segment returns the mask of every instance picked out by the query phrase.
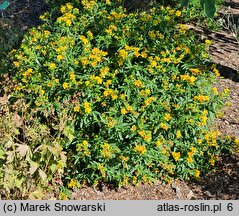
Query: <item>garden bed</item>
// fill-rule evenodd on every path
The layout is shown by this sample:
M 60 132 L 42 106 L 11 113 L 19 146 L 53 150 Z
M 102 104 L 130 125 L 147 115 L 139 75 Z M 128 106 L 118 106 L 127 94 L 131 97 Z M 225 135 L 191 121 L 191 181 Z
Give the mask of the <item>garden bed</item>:
M 102 184 L 97 187 L 84 187 L 80 189 L 72 191 L 72 199 L 128 199 L 239 199 L 239 189 L 238 185 L 239 177 L 239 162 L 238 153 L 235 153 L 232 158 L 224 157 L 217 164 L 214 172 L 193 183 L 184 181 L 176 180 L 169 184 L 163 184 L 160 181 L 153 185 L 141 184 L 136 187 L 131 186 L 115 189 L 114 186 Z M 231 135 L 235 136 L 239 136 L 239 113 L 238 109 L 239 105 L 239 98 L 238 67 L 239 63 L 238 52 L 238 42 L 233 38 L 229 32 L 220 32 L 211 34 L 206 33 L 205 36 L 212 40 L 213 44 L 210 49 L 211 58 L 214 63 L 218 64 L 220 73 L 224 78 L 220 77 L 219 83 L 217 87 L 219 91 L 226 87 L 231 90 L 230 97 L 230 101 L 231 105 L 225 109 L 225 115 L 217 119 L 217 128 L 221 131 L 223 136 Z M 45 8 L 42 3 L 42 1 L 19 1 L 14 7 L 15 14 L 10 18 L 14 20 L 21 17 L 21 29 L 23 31 L 32 26 L 37 26 L 39 23 L 38 16 Z M 49 194 L 50 199 L 54 194 Z

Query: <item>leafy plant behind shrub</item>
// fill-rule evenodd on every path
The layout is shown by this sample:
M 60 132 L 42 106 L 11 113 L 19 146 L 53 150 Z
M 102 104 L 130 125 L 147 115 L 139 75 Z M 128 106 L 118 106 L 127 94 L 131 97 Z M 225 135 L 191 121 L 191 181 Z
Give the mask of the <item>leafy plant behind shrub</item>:
M 60 8 L 61 16 L 51 23 L 46 14 L 40 17 L 46 23 L 38 28 L 33 28 L 25 36 L 20 49 L 11 53 L 16 72 L 15 80 L 19 83 L 16 87 L 16 98 L 21 97 L 28 101 L 31 109 L 37 109 L 40 116 L 41 110 L 54 108 L 56 117 L 61 115 L 62 110 L 58 109 L 63 103 L 67 107 L 69 118 L 61 136 L 70 140 L 62 146 L 67 153 L 67 168 L 64 175 L 69 187 L 79 187 L 83 183 L 96 184 L 101 181 L 106 182 L 112 182 L 119 186 L 144 182 L 152 182 L 158 179 L 168 180 L 178 177 L 184 179 L 197 178 L 213 167 L 223 147 L 216 143 L 220 132 L 208 130 L 210 125 L 222 104 L 222 99 L 229 91 L 220 93 L 212 85 L 218 72 L 215 67 L 208 68 L 207 51 L 204 44 L 199 44 L 185 25 L 177 23 L 181 15 L 181 11 L 166 7 L 153 8 L 148 12 L 126 14 L 123 8 L 114 6 L 113 1 L 75 1 L 75 7 L 68 3 Z M 49 125 L 49 119 L 42 119 L 42 123 Z M 52 127 L 52 135 L 56 134 Z
M 0 181 L 1 199 L 36 199 L 51 198 L 48 194 L 53 194 L 57 196 L 59 186 L 62 182 L 61 176 L 62 177 L 64 168 L 66 165 L 66 157 L 61 145 L 62 139 L 61 137 L 52 137 L 50 133 L 50 128 L 40 122 L 36 116 L 34 110 L 29 112 L 27 105 L 24 101 L 20 99 L 10 106 L 9 96 L 5 95 L 0 98 Z M 59 121 L 62 123 L 63 118 L 59 117 Z M 45 111 L 45 115 L 49 115 L 49 112 Z M 56 125 L 58 120 L 54 121 Z

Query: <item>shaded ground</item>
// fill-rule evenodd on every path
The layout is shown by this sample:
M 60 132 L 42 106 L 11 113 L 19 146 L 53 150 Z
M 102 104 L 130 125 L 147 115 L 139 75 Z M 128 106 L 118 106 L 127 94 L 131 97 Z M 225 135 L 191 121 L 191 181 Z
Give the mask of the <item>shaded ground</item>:
M 96 188 L 86 187 L 72 192 L 72 199 L 100 199 L 98 200 L 108 199 L 113 200 L 126 199 L 134 200 L 139 199 L 143 200 L 154 199 L 231 199 L 239 199 L 239 158 L 238 154 L 234 154 L 232 158 L 226 157 L 222 158 L 217 165 L 214 172 L 202 178 L 200 181 L 192 183 L 177 180 L 170 184 L 163 184 L 160 182 L 154 185 L 140 185 L 137 187 L 128 186 L 130 187 L 115 190 L 107 186 L 102 186 L 102 188 Z M 239 135 L 239 77 L 238 73 L 239 63 L 239 48 L 238 43 L 232 35 L 228 31 L 216 32 L 204 32 L 203 29 L 195 29 L 201 34 L 203 34 L 214 42 L 210 49 L 210 55 L 213 62 L 217 64 L 221 74 L 224 78 L 221 77 L 217 86 L 220 90 L 227 87 L 231 90 L 230 97 L 231 106 L 224 108 L 225 115 L 221 118 L 217 119 L 217 126 L 224 135 Z M 21 19 L 21 29 L 24 30 L 31 26 L 39 24 L 38 16 L 45 10 L 45 7 L 42 0 L 37 0 L 33 1 L 29 0 L 20 0 L 12 4 L 13 5 L 11 13 L 7 14 L 13 20 Z M 239 13 L 239 0 L 227 0 L 227 5 L 231 6 L 230 10 L 237 18 Z M 223 12 L 227 11 L 227 8 L 223 11 Z
M 18 24 L 21 29 L 25 30 L 30 27 L 39 25 L 40 23 L 39 17 L 42 13 L 44 11 L 47 9 L 46 5 L 43 0 L 9 0 L 10 4 L 9 8 L 7 9 L 5 13 L 5 17 L 14 20 L 16 24 Z

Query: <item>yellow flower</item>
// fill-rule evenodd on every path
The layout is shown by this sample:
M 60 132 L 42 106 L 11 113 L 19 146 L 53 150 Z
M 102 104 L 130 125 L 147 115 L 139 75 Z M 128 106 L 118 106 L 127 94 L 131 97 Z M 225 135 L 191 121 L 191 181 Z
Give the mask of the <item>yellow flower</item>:
M 147 58 L 147 55 L 146 51 L 142 51 L 144 52 L 140 52 L 142 53 L 140 54 L 142 58 Z
M 175 161 L 178 161 L 180 158 L 180 154 L 181 156 L 180 152 L 172 152 L 172 155 Z
M 64 82 L 62 86 L 63 86 L 64 89 L 68 89 L 69 87 L 68 83 Z
M 108 124 L 107 125 L 108 128 L 114 127 L 117 123 L 117 120 L 111 117 L 107 117 Z
M 198 96 L 194 96 L 194 100 L 196 100 L 200 102 L 201 103 L 208 101 L 209 101 L 210 97 L 209 99 L 209 96 L 199 95 Z
M 139 87 L 143 84 L 142 83 L 140 80 L 136 80 L 134 84 L 135 84 L 135 86 Z
M 89 64 L 89 59 L 85 57 L 84 56 L 81 60 L 81 62 L 83 66 L 83 67 Z
M 72 22 L 70 19 L 66 19 L 66 25 L 69 26 L 73 23 Z
M 180 17 L 181 15 L 181 11 L 177 10 L 175 14 L 176 14 L 177 17 Z
M 160 128 L 161 128 L 167 131 L 168 130 L 168 126 L 166 124 L 162 123 L 160 123 Z
M 216 76 L 219 77 L 220 75 L 219 71 L 215 68 L 214 67 L 213 71 Z
M 151 137 L 151 133 L 147 133 L 143 138 L 144 140 L 150 142 L 152 138 Z
M 30 77 L 33 71 L 33 69 L 32 68 L 28 68 L 23 74 L 24 77 Z
M 190 148 L 191 152 L 195 154 L 197 150 L 195 147 L 192 147 Z
M 152 102 L 156 100 L 156 98 L 154 97 L 149 97 L 149 98 L 145 100 L 145 106 L 147 106 L 151 104 Z
M 202 115 L 201 120 L 202 125 L 206 125 L 208 117 L 207 119 L 207 116 L 203 116 Z
M 82 35 L 79 37 L 83 44 L 86 45 L 89 43 L 89 42 L 85 36 Z
M 239 139 L 235 139 L 234 142 L 236 145 L 239 145 Z
M 187 74 L 183 75 L 181 75 L 180 78 L 185 81 L 186 81 L 190 84 L 193 85 L 196 80 L 196 77 L 192 76 L 190 76 Z
M 69 3 L 67 3 L 66 6 L 68 10 L 72 10 L 73 8 L 73 6 Z
M 215 95 L 218 95 L 218 91 L 216 87 L 214 87 L 213 86 L 212 91 Z
M 81 143 L 77 144 L 77 150 L 76 148 L 77 151 L 82 153 L 82 157 L 89 156 L 91 155 L 91 151 L 90 153 L 88 146 L 88 142 L 89 141 L 85 140 Z
M 89 112 L 90 114 L 92 110 L 91 105 L 89 102 L 84 102 L 83 107 L 84 105 L 85 112 L 89 114 Z
M 110 35 L 112 35 L 113 31 L 112 29 L 107 29 L 105 30 L 107 34 L 108 33 Z
M 106 89 L 103 93 L 104 96 L 106 97 L 112 95 L 113 91 L 112 89 Z
M 132 131 L 136 131 L 137 129 L 138 128 L 134 125 L 132 125 L 131 129 Z
M 98 84 L 102 84 L 103 81 L 101 77 L 97 76 L 95 76 L 95 80 L 97 83 Z
M 145 134 L 145 131 L 142 130 L 138 132 L 141 137 L 142 135 L 142 138 Z
M 178 139 L 181 138 L 181 131 L 179 130 L 177 130 L 176 135 L 177 140 Z
M 208 111 L 207 110 L 203 110 L 202 113 L 203 115 L 207 115 L 208 113 Z
M 146 151 L 146 147 L 145 146 L 137 145 L 136 145 L 134 149 L 138 154 L 143 155 Z
M 40 95 L 44 95 L 45 94 L 45 90 L 41 90 L 40 93 Z
M 70 80 L 75 80 L 75 76 L 74 72 L 70 72 L 69 76 L 70 74 Z
M 105 78 L 106 75 L 109 71 L 109 67 L 104 67 L 100 69 L 100 77 Z
M 117 27 L 114 25 L 110 25 L 109 28 L 115 31 L 117 30 Z
M 95 3 L 95 0 L 82 0 L 81 2 L 84 7 L 86 10 L 90 10 L 94 7 Z
M 111 95 L 112 99 L 115 100 L 118 98 L 118 95 L 114 93 L 112 94 Z
M 170 115 L 169 113 L 165 115 L 164 119 L 167 121 L 168 121 L 172 118 L 171 113 Z
M 87 36 L 90 38 L 88 39 L 93 39 L 93 33 L 91 31 L 87 31 Z
M 123 115 L 127 114 L 127 110 L 124 108 L 121 109 L 121 114 Z
M 207 45 L 212 45 L 212 41 L 207 39 L 205 41 L 206 46 Z
M 12 63 L 16 66 L 14 67 L 19 67 L 20 65 L 20 63 L 16 61 L 15 61 Z
M 72 188 L 76 186 L 77 183 L 75 179 L 71 179 L 70 183 L 68 184 L 68 188 Z
M 50 67 L 48 68 L 52 70 L 56 68 L 56 64 L 54 63 L 49 63 L 48 67 Z
M 88 141 L 87 140 L 83 140 L 82 144 L 84 145 L 82 146 L 87 146 L 88 145 Z
M 57 60 L 59 61 L 63 59 L 64 57 L 61 55 L 57 55 Z
M 103 144 L 103 150 L 102 148 L 101 153 L 102 157 L 109 158 L 111 157 L 112 153 L 111 152 L 111 148 L 110 144 L 106 143 Z
M 90 85 L 90 81 L 86 80 L 88 81 L 85 81 L 85 85 L 88 86 Z
M 179 24 L 179 28 L 182 33 L 186 32 L 188 29 L 188 27 L 187 26 L 183 24 Z
M 193 74 L 200 74 L 201 73 L 199 69 L 197 68 L 190 68 L 189 71 Z
M 85 110 L 85 112 L 89 114 L 89 112 L 90 114 L 92 110 L 91 107 L 86 107 Z
M 226 94 L 230 93 L 230 90 L 227 86 L 223 91 L 224 92 L 222 93 L 228 95 Z
M 214 158 L 210 158 L 209 161 L 209 162 L 213 167 L 215 164 L 215 159 Z
M 155 39 L 156 38 L 156 34 L 152 31 L 149 31 L 148 34 L 151 39 Z
M 200 171 L 196 169 L 194 169 L 194 176 L 197 178 L 199 178 L 200 174 Z
M 187 160 L 188 163 L 192 163 L 193 161 L 194 160 L 190 157 L 188 157 Z
M 80 106 L 78 105 L 77 104 L 74 108 L 74 112 L 79 112 L 80 110 Z
M 162 137 L 158 139 L 155 144 L 156 144 L 157 147 L 161 146 L 164 142 L 165 141 L 163 137 Z
M 43 15 L 39 16 L 40 19 L 43 20 L 46 18 L 45 15 Z
M 122 49 L 119 51 L 119 56 L 123 59 L 127 58 L 128 54 L 128 52 L 126 50 Z

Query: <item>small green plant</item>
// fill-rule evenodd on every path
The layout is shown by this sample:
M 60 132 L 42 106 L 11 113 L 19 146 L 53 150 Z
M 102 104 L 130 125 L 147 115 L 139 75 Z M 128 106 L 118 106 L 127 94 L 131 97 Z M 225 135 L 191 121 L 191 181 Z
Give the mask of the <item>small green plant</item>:
M 238 19 L 237 19 L 231 14 L 226 14 L 222 17 L 221 21 L 221 25 L 227 30 L 232 33 L 233 36 L 237 41 L 239 45 L 239 23 Z
M 205 16 L 207 15 L 201 10 L 201 6 L 199 1 L 189 1 L 187 7 L 183 7 L 183 14 L 184 22 L 187 23 L 192 23 L 202 27 L 204 27 L 208 30 L 213 31 L 219 30 L 221 26 L 219 22 L 217 22 L 218 18 L 218 14 L 216 12 L 213 17 L 209 16 Z M 217 10 L 222 6 L 222 2 L 221 0 L 217 0 L 216 2 L 215 0 L 215 6 Z
M 111 1 L 83 1 L 74 1 L 74 5 L 69 3 L 60 7 L 60 15 L 54 22 L 50 21 L 47 14 L 40 16 L 45 23 L 37 28 L 32 28 L 25 36 L 19 49 L 11 52 L 10 56 L 15 67 L 15 80 L 17 84 L 12 99 L 25 98 L 30 109 L 36 110 L 41 122 L 51 129 L 51 133 L 53 137 L 59 136 L 67 140 L 61 144 L 63 148 L 67 153 L 67 166 L 65 170 L 65 180 L 69 188 L 79 187 L 83 184 L 97 184 L 101 182 L 111 182 L 119 186 L 130 184 L 136 185 L 140 182 L 153 182 L 158 179 L 169 181 L 174 178 L 190 179 L 197 178 L 212 168 L 224 146 L 217 143 L 219 132 L 210 130 L 210 125 L 223 105 L 222 100 L 228 93 L 228 88 L 221 92 L 212 86 L 220 72 L 213 66 L 209 68 L 206 48 L 210 43 L 200 44 L 188 30 L 186 26 L 180 23 L 181 11 L 168 7 L 160 6 L 152 9 L 148 12 L 133 13 L 127 14 L 123 8 L 116 5 Z M 49 118 L 44 118 L 41 113 L 45 110 L 54 110 L 51 116 L 59 117 L 62 113 L 61 105 L 66 106 L 67 114 L 59 134 Z
M 215 15 L 216 11 L 216 9 L 215 5 L 214 0 L 181 0 L 181 3 L 183 6 L 187 6 L 189 2 L 193 2 L 195 5 L 195 3 L 199 3 L 204 12 L 205 12 L 206 16 L 207 16 L 211 18 Z
M 58 188 L 61 183 L 64 168 L 66 164 L 66 155 L 61 146 L 62 138 L 55 138 L 51 136 L 49 127 L 41 123 L 35 115 L 34 111 L 29 112 L 26 103 L 20 99 L 10 106 L 9 96 L 5 95 L 0 98 L 0 181 L 1 199 L 41 199 L 49 197 L 49 193 L 53 193 L 57 195 Z M 45 115 L 50 113 L 45 112 Z
M 8 7 L 10 4 L 10 2 L 6 1 L 5 1 L 1 3 L 0 6 L 0 11 L 2 15 L 2 18 L 4 18 L 4 12 Z

